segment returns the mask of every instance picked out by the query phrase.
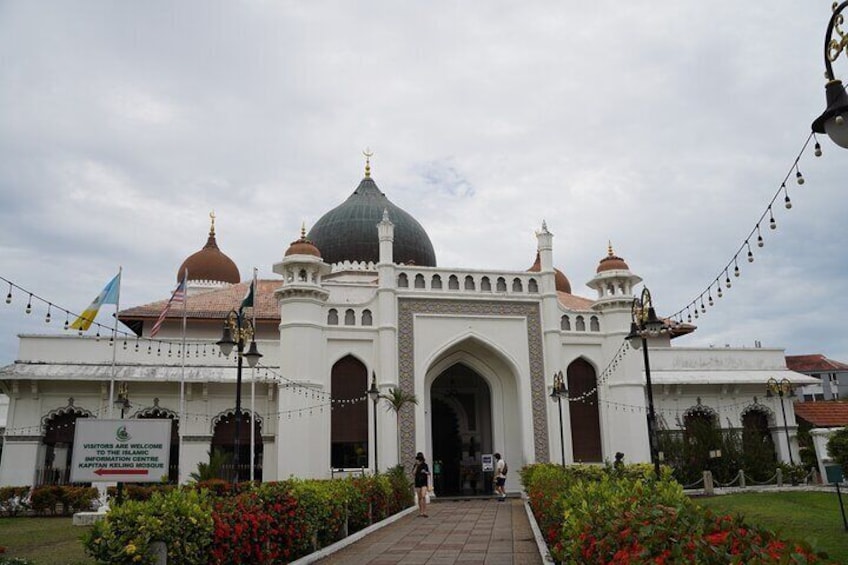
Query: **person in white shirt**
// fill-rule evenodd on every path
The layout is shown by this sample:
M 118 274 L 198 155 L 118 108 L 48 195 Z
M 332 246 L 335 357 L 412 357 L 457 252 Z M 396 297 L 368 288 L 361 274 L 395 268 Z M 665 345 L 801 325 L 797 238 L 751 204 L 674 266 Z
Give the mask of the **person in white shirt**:
M 502 458 L 500 453 L 495 453 L 494 457 L 496 461 L 495 470 L 495 490 L 499 497 L 499 502 L 503 502 L 505 498 L 506 463 Z

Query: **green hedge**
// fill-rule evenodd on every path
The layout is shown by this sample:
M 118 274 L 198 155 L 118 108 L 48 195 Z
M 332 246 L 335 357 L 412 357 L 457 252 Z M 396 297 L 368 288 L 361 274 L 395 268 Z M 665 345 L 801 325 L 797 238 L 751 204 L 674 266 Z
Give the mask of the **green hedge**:
M 564 467 L 543 463 L 522 469 L 521 476 L 534 513 L 553 557 L 561 563 L 578 564 L 696 563 L 706 565 L 731 563 L 792 564 L 826 563 L 826 555 L 815 555 L 807 544 L 784 541 L 768 531 L 748 524 L 738 517 L 717 516 L 694 505 L 684 493 L 681 485 L 672 479 L 670 470 L 665 468 L 659 481 L 642 465 L 617 468 L 574 466 Z

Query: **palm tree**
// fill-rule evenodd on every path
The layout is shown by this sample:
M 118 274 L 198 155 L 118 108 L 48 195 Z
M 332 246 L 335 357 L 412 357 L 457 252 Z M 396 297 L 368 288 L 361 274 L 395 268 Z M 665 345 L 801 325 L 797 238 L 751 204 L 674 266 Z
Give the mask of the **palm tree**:
M 385 394 L 381 394 L 380 398 L 387 400 L 387 409 L 395 412 L 397 423 L 397 438 L 398 456 L 399 464 L 402 465 L 400 461 L 401 453 L 400 418 L 400 412 L 402 408 L 408 404 L 418 405 L 418 400 L 414 393 L 409 393 L 398 387 L 393 387 Z
M 209 463 L 201 462 L 197 463 L 197 472 L 190 473 L 190 477 L 193 481 L 198 482 L 206 481 L 214 479 L 220 479 L 224 468 L 232 462 L 232 454 L 225 452 L 220 449 L 216 448 L 211 451 L 207 451 L 209 458 Z

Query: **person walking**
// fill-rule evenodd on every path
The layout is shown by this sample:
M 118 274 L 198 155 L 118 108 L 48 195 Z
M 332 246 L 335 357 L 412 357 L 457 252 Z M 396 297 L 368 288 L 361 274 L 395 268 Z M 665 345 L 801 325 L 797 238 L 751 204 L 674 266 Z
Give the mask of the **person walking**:
M 419 512 L 419 517 L 427 517 L 426 509 L 429 486 L 429 481 L 430 471 L 422 452 L 418 452 L 415 459 L 415 464 L 413 469 L 414 481 L 414 487 L 416 492 Z
M 495 453 L 494 457 L 496 461 L 495 470 L 495 488 L 499 502 L 503 502 L 505 499 L 505 483 L 507 471 L 507 466 L 505 460 L 502 458 L 500 453 Z

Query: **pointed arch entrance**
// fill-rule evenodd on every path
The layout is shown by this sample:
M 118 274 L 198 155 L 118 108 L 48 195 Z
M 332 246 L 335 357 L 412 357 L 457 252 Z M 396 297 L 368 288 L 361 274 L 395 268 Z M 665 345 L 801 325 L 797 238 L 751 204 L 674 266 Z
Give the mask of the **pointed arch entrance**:
M 493 454 L 492 394 L 488 383 L 473 369 L 462 363 L 455 363 L 436 377 L 430 388 L 431 410 L 432 463 L 436 492 L 442 495 L 470 495 L 491 493 L 491 477 L 482 473 L 482 454 Z
M 600 416 L 598 404 L 597 381 L 594 367 L 584 359 L 577 359 L 567 367 L 567 386 L 571 400 L 569 408 L 574 461 L 578 463 L 595 463 L 603 461 L 603 455 L 600 426 Z

